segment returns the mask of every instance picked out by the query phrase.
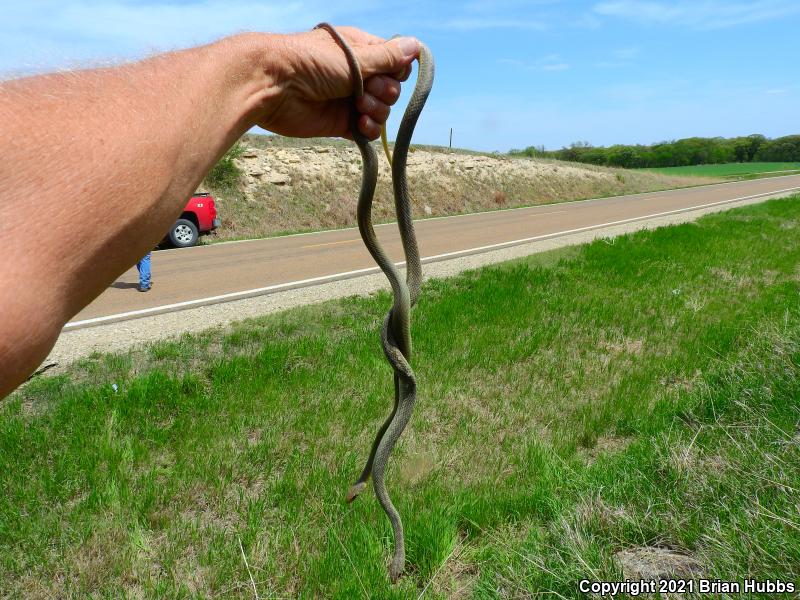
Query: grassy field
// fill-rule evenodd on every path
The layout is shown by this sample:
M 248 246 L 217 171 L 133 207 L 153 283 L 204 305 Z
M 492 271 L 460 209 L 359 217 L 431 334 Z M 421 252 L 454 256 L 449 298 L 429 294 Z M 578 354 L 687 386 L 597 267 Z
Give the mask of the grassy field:
M 774 162 L 754 162 L 752 163 L 733 163 L 660 168 L 652 168 L 646 170 L 667 175 L 675 175 L 705 177 L 749 178 L 753 176 L 768 175 L 784 175 L 800 173 L 800 163 Z
M 388 294 L 327 303 L 162 343 L 126 354 L 93 356 L 61 376 L 37 378 L 0 405 L 0 597 L 84 597 L 259 598 L 576 598 L 579 578 L 619 580 L 623 577 L 615 552 L 646 547 L 666 548 L 691 558 L 702 575 L 736 581 L 747 576 L 800 580 L 800 306 L 800 196 L 705 217 L 697 222 L 568 248 L 426 284 L 414 315 L 415 365 L 420 383 L 418 410 L 389 467 L 388 484 L 406 525 L 409 573 L 394 587 L 387 580 L 390 529 L 371 492 L 349 506 L 342 500 L 390 403 L 391 375 L 379 348 L 378 329 L 389 302 Z

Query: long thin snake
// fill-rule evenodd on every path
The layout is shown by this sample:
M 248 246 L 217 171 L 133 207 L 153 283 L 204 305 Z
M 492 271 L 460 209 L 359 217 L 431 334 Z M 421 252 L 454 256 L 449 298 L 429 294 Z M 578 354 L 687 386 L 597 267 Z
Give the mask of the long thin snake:
M 406 282 L 402 279 L 395 265 L 385 252 L 378 240 L 373 228 L 371 212 L 378 171 L 376 153 L 369 140 L 358 129 L 359 114 L 353 104 L 350 127 L 352 136 L 362 155 L 362 180 L 357 209 L 359 231 L 366 247 L 389 281 L 393 292 L 393 304 L 385 318 L 381 330 L 381 338 L 384 354 L 394 370 L 394 404 L 392 412 L 380 427 L 361 475 L 348 492 L 346 501 L 351 502 L 364 490 L 371 474 L 375 493 L 392 526 L 394 537 L 394 555 L 388 571 L 392 582 L 396 582 L 405 567 L 405 547 L 402 521 L 388 494 L 384 480 L 387 463 L 392 450 L 410 420 L 416 399 L 417 382 L 410 365 L 411 353 L 410 311 L 418 299 L 422 276 L 420 258 L 412 218 L 406 178 L 406 166 L 408 151 L 415 126 L 433 84 L 434 65 L 431 53 L 425 45 L 420 44 L 417 82 L 404 114 L 396 137 L 393 156 L 389 153 L 384 125 L 381 132 L 384 148 L 391 165 L 396 216 L 406 261 Z M 334 27 L 327 23 L 322 23 L 315 27 L 327 30 L 345 53 L 353 77 L 355 99 L 364 94 L 364 84 L 359 64 L 352 49 Z

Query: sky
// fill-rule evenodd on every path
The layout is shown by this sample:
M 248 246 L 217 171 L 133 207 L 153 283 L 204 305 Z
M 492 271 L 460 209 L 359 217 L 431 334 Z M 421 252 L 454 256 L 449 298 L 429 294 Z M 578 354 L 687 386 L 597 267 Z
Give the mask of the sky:
M 357 26 L 385 38 L 397 33 L 417 36 L 431 48 L 436 62 L 435 86 L 415 133 L 415 143 L 446 145 L 452 127 L 454 146 L 491 152 L 542 145 L 552 150 L 580 140 L 596 145 L 647 143 L 692 136 L 733 136 L 761 133 L 771 138 L 800 132 L 800 0 L 515 0 L 473 1 L 289 0 L 80 0 L 0 0 L 0 77 L 10 78 L 52 70 L 104 66 L 203 43 L 240 31 L 289 32 L 307 30 L 320 21 Z M 388 123 L 390 139 L 412 86 L 413 75 Z

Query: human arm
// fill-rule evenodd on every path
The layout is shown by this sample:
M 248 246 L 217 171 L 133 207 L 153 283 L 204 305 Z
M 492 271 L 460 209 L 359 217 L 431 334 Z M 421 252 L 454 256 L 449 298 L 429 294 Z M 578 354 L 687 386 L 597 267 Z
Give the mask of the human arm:
M 60 73 L 6 82 L 0 85 L 0 130 L 4 145 L 0 171 L 0 330 L 0 399 L 21 382 L 45 357 L 65 323 L 159 241 L 208 170 L 234 141 L 255 124 L 280 134 L 298 136 L 348 136 L 351 76 L 343 53 L 325 31 L 291 35 L 242 34 L 202 47 L 166 54 L 115 68 Z M 387 42 L 351 28 L 342 28 L 359 58 L 369 94 L 359 102 L 361 132 L 374 139 L 399 93 L 399 82 L 416 53 L 416 42 Z

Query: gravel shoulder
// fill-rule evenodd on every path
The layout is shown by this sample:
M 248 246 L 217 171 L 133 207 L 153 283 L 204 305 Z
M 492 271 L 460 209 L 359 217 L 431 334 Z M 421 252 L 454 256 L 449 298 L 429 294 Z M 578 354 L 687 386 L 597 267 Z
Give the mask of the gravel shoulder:
M 309 287 L 278 292 L 273 294 L 81 329 L 62 333 L 43 365 L 57 364 L 46 372 L 52 375 L 61 372 L 73 362 L 96 352 L 121 352 L 137 346 L 215 327 L 224 328 L 237 321 L 282 311 L 301 305 L 314 304 L 348 296 L 367 295 L 389 287 L 383 273 L 378 273 Z M 740 201 L 728 204 L 577 233 L 424 265 L 423 271 L 426 279 L 451 277 L 464 271 L 566 246 L 585 243 L 598 238 L 610 238 L 634 231 L 694 221 L 702 215 L 756 203 L 772 198 L 785 197 L 786 192 Z

